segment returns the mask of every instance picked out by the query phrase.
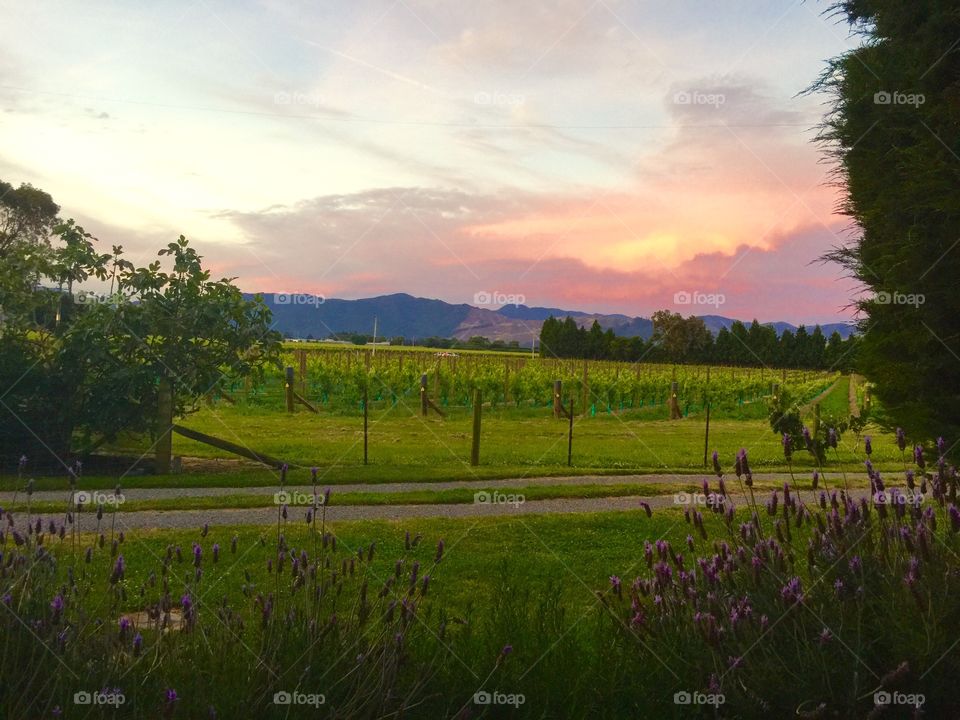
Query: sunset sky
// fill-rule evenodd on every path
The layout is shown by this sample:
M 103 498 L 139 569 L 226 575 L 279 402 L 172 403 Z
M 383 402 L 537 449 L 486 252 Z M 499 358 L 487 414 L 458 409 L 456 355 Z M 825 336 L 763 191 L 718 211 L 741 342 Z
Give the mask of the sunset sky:
M 604 0 L 406 0 L 311 2 L 189 0 L 184 2 L 3 2 L 0 27 L 0 179 L 42 187 L 108 248 L 120 243 L 140 262 L 182 232 L 194 241 L 216 273 L 235 277 L 245 291 L 320 293 L 329 297 L 355 298 L 397 292 L 471 303 L 479 291 L 523 295 L 527 304 L 647 316 L 656 309 L 808 323 L 846 319 L 854 283 L 815 259 L 849 237 L 849 221 L 833 213 L 837 198 L 813 139 L 825 98 L 798 96 L 823 70 L 825 60 L 855 46 L 845 27 L 822 15 L 827 3 L 749 0 L 656 2 Z M 673 304 L 677 292 L 720 293 L 726 300 L 720 308 Z

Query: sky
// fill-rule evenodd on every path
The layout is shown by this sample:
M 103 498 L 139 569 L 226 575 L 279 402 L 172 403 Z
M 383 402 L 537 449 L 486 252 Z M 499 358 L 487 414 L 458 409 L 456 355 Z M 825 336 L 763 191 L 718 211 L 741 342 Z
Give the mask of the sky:
M 849 220 L 834 213 L 839 197 L 814 139 L 826 98 L 800 94 L 824 70 L 825 60 L 856 46 L 845 26 L 823 15 L 827 3 L 750 0 L 651 2 L 608 0 L 358 0 L 322 2 L 228 0 L 0 2 L 0 179 L 42 187 L 108 249 L 119 243 L 135 261 L 149 262 L 161 246 L 184 233 L 216 274 L 233 277 L 243 290 L 359 298 L 396 292 L 473 304 L 518 300 L 530 305 L 647 316 L 656 310 L 809 323 L 849 319 L 856 286 L 838 267 L 816 261 L 825 251 L 852 238 Z

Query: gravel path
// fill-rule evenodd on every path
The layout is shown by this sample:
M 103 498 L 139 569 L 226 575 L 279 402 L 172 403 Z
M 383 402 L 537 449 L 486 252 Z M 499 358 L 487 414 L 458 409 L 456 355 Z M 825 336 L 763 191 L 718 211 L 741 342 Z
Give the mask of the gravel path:
M 350 520 L 397 520 L 417 518 L 466 518 L 496 516 L 517 516 L 548 513 L 572 513 L 618 511 L 640 511 L 640 501 L 647 502 L 653 508 L 681 507 L 672 495 L 657 495 L 608 498 L 572 498 L 528 501 L 521 503 L 443 504 L 377 506 L 328 506 L 326 516 L 327 522 Z M 120 512 L 116 514 L 116 530 L 144 529 L 201 528 L 205 523 L 213 526 L 232 525 L 270 525 L 277 522 L 277 508 L 258 508 L 254 509 L 234 509 Z M 94 513 L 85 512 L 79 519 L 80 530 L 86 532 L 96 530 L 97 521 Z M 305 508 L 291 508 L 287 523 L 294 525 L 305 522 Z M 729 497 L 736 506 L 743 508 L 747 503 L 747 498 L 735 493 Z M 58 523 L 63 522 L 63 513 L 51 516 L 41 516 L 44 528 L 51 519 Z M 868 496 L 868 489 L 854 489 L 850 495 L 857 499 Z M 110 528 L 111 515 L 105 515 L 101 527 Z M 758 505 L 766 501 L 767 493 L 763 492 L 763 500 L 757 498 Z M 804 500 L 810 501 L 809 491 L 803 491 Z M 24 513 L 18 513 L 18 520 L 25 522 Z
M 705 478 L 713 485 L 716 477 L 712 474 L 647 474 L 612 476 L 580 476 L 534 477 L 491 480 L 468 480 L 433 482 L 375 483 L 344 484 L 330 486 L 334 495 L 359 492 L 366 493 L 393 493 L 417 491 L 434 491 L 454 489 L 492 489 L 581 485 L 682 484 L 700 485 Z M 272 495 L 278 491 L 278 485 L 254 487 L 187 487 L 165 488 L 131 488 L 122 490 L 125 500 L 141 500 L 239 495 Z M 67 495 L 65 490 L 33 492 L 33 501 L 66 501 Z M 754 480 L 782 482 L 790 480 L 790 474 L 759 473 L 754 475 Z M 312 486 L 288 485 L 285 489 L 291 493 L 312 493 Z M 13 502 L 14 493 L 9 491 L 0 492 L 0 504 Z M 114 487 L 85 491 L 113 494 Z M 19 503 L 26 500 L 24 493 L 20 492 L 17 498 Z M 727 483 L 735 483 L 735 479 L 727 478 Z M 319 491 L 328 486 L 318 484 Z

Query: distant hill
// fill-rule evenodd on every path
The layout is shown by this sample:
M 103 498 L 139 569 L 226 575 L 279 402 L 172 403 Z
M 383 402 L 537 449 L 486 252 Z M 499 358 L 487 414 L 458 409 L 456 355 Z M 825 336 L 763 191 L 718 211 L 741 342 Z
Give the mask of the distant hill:
M 589 327 L 595 319 L 604 329 L 612 329 L 616 335 L 649 338 L 653 332 L 650 319 L 619 314 L 599 314 L 553 308 L 508 305 L 495 310 L 417 297 L 402 293 L 355 300 L 323 299 L 308 295 L 287 295 L 266 293 L 263 298 L 273 312 L 276 328 L 293 337 L 323 338 L 334 332 L 351 332 L 372 333 L 376 316 L 379 337 L 404 336 L 408 341 L 428 337 L 453 337 L 465 340 L 472 336 L 483 336 L 491 340 L 517 341 L 525 347 L 538 335 L 543 321 L 551 316 L 562 318 L 570 316 L 581 326 Z M 714 335 L 723 327 L 729 328 L 736 320 L 718 315 L 703 315 L 702 319 Z M 831 323 L 820 326 L 827 337 L 836 329 L 845 338 L 853 333 L 853 325 L 846 323 Z M 785 322 L 766 323 L 780 334 L 785 330 L 796 331 L 796 326 Z

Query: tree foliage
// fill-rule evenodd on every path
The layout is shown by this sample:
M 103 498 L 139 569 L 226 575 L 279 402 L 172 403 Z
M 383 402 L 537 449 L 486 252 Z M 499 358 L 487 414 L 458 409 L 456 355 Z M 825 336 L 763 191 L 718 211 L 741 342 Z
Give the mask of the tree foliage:
M 73 221 L 35 223 L 33 206 L 26 206 L 27 220 L 10 217 L 21 210 L 7 210 L 1 226 L 17 235 L 5 238 L 4 272 L 0 273 L 0 385 L 5 391 L 0 403 L 0 456 L 7 462 L 27 452 L 38 465 L 60 462 L 72 450 L 83 451 L 124 431 L 156 433 L 158 382 L 165 378 L 172 385 L 175 416 L 189 412 L 200 397 L 211 390 L 224 374 L 245 376 L 276 357 L 280 336 L 272 330 L 270 310 L 259 300 L 247 301 L 229 279 L 212 280 L 201 259 L 183 236 L 158 252 L 161 259 L 141 268 L 124 258 L 122 246 L 114 246 L 112 253 L 98 253 L 92 236 Z M 74 287 L 91 279 L 109 283 L 110 294 L 80 291 Z M 53 238 L 42 235 L 47 226 Z
M 960 301 L 951 283 L 960 271 L 957 225 L 960 214 L 960 91 L 960 9 L 956 4 L 927 0 L 854 0 L 835 4 L 833 10 L 865 38 L 861 46 L 830 61 L 824 74 L 810 90 L 827 93 L 831 109 L 819 135 L 835 165 L 836 179 L 843 192 L 839 210 L 854 220 L 858 231 L 855 239 L 827 256 L 842 265 L 869 291 L 856 303 L 862 315 L 859 368 L 876 385 L 877 395 L 891 422 L 931 436 L 960 429 Z
M 752 367 L 779 367 L 849 371 L 854 363 L 858 339 L 854 335 L 845 340 L 835 331 L 827 340 L 818 325 L 810 333 L 802 325 L 795 334 L 787 329 L 778 337 L 776 330 L 755 320 L 748 326 L 738 320 L 733 322 L 730 328 L 721 328 L 714 338 L 700 317 L 691 316 L 686 318 L 662 309 L 652 315 L 653 334 L 649 341 L 636 337 L 623 337 L 615 335 L 612 329 L 603 330 L 595 320 L 589 330 L 579 326 L 573 318 L 567 317 L 563 321 L 550 317 L 543 324 L 540 337 L 541 353 L 549 357 L 685 363 L 706 363 Z

